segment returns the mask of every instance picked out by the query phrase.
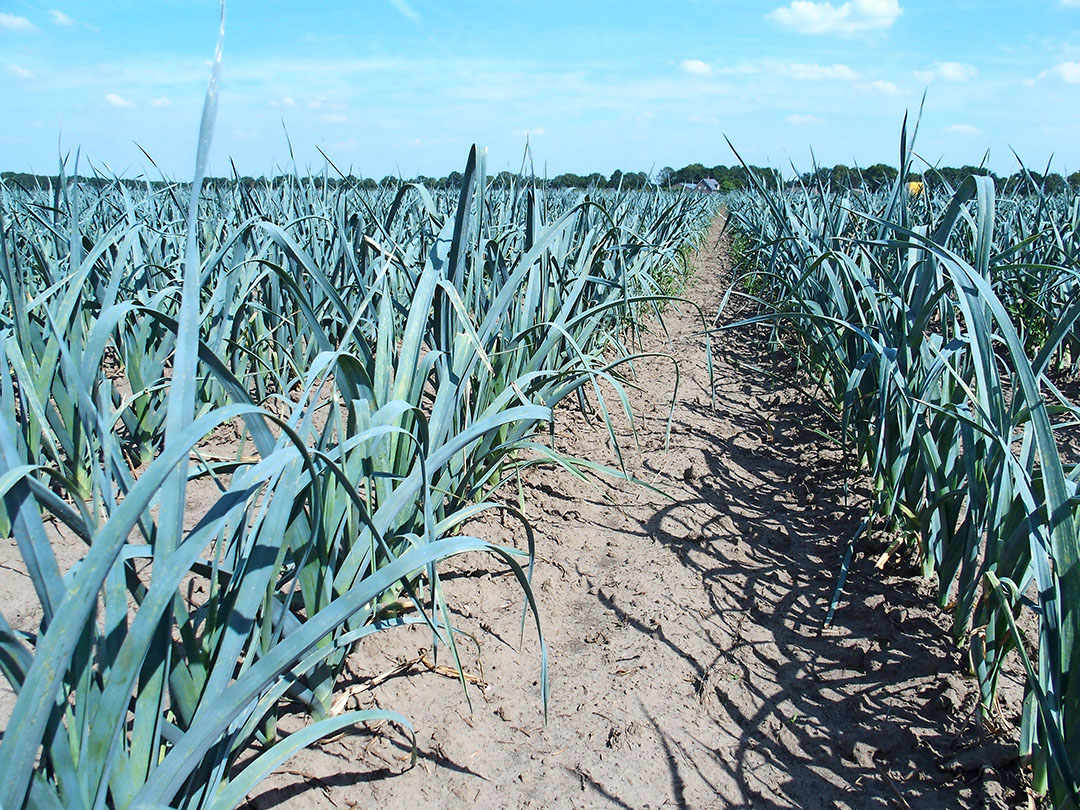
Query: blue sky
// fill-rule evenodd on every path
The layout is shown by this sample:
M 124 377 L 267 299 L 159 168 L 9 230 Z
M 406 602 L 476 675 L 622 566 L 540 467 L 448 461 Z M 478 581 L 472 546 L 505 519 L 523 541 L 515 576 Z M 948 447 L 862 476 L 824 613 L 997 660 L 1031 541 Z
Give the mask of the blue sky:
M 318 145 L 340 166 L 365 176 L 443 174 L 463 167 L 470 143 L 488 147 L 490 170 L 519 167 L 528 136 L 537 172 L 646 171 L 698 161 L 710 165 L 735 162 L 724 136 L 752 163 L 808 169 L 811 147 L 820 164 L 895 162 L 901 118 L 928 92 L 916 150 L 931 163 L 978 163 L 989 148 L 991 168 L 1008 174 L 1017 168 L 1010 146 L 1032 167 L 1041 169 L 1052 152 L 1059 172 L 1080 169 L 1080 0 L 962 0 L 950 3 L 921 0 L 694 0 L 665 2 L 632 0 L 487 0 L 323 0 L 309 3 L 233 0 L 228 4 L 222 92 L 211 169 L 224 175 L 231 155 L 243 174 L 268 174 L 289 163 L 286 128 L 300 168 L 322 166 Z M 189 177 L 218 22 L 218 3 L 207 0 L 80 2 L 73 0 L 0 0 L 0 169 L 55 173 L 57 154 L 81 148 L 84 159 L 130 177 L 149 169 L 138 143 L 170 177 Z

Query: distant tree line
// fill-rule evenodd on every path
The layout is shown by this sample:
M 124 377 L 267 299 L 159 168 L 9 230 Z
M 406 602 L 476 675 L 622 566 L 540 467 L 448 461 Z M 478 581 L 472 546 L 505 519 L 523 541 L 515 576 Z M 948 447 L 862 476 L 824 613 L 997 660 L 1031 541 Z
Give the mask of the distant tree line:
M 227 189 L 239 183 L 248 187 L 267 187 L 278 188 L 292 180 L 292 175 L 276 175 L 269 178 L 265 176 L 254 177 L 250 176 L 208 177 L 204 179 L 204 186 L 213 189 Z M 186 180 L 173 181 L 79 175 L 79 183 L 85 186 L 100 188 L 119 184 L 129 188 L 144 188 L 148 185 L 155 189 L 171 186 L 188 184 Z M 22 172 L 0 171 L 0 179 L 6 183 L 17 184 L 27 187 L 42 186 L 57 186 L 60 180 L 59 175 L 41 175 Z M 316 176 L 301 176 L 303 182 L 312 183 L 318 187 L 346 184 L 373 189 L 378 187 L 379 183 L 369 178 L 345 177 L 347 178 Z M 383 184 L 398 184 L 398 178 L 384 178 Z M 457 173 L 459 185 L 461 175 Z M 72 177 L 68 176 L 64 179 L 70 181 Z
M 339 176 L 317 175 L 302 176 L 301 181 L 319 188 L 328 187 L 334 188 L 343 185 L 368 189 L 393 188 L 406 183 L 417 183 L 434 190 L 459 189 L 464 178 L 461 172 L 454 171 L 443 177 L 419 175 L 411 179 L 388 175 L 377 181 L 372 178 L 362 178 L 350 175 L 343 178 Z M 646 172 L 624 172 L 617 170 L 607 177 L 600 173 L 585 175 L 566 173 L 549 178 L 535 178 L 540 182 L 559 188 L 580 188 L 641 189 L 651 182 Z M 204 181 L 205 187 L 224 189 L 234 186 L 237 182 L 248 187 L 279 187 L 292 180 L 292 175 L 275 175 L 271 177 L 259 176 L 208 177 Z M 128 187 L 144 187 L 148 184 L 154 188 L 175 184 L 167 181 L 124 178 L 112 178 L 80 175 L 79 182 L 87 186 L 102 187 L 120 183 Z M 28 187 L 50 185 L 54 187 L 59 183 L 59 176 L 7 171 L 0 173 L 0 180 Z M 496 185 L 508 185 L 512 182 L 520 182 L 520 175 L 509 171 L 502 171 L 490 178 Z
M 700 163 L 693 163 L 678 169 L 663 167 L 651 179 L 647 173 L 616 170 L 606 177 L 598 171 L 587 175 L 567 173 L 537 180 L 555 188 L 641 189 L 653 183 L 663 188 L 693 185 L 707 178 L 716 179 L 720 192 L 744 190 L 751 186 L 751 171 L 765 187 L 778 188 L 785 183 L 778 170 L 753 166 L 706 166 Z M 943 167 L 907 175 L 908 181 L 955 188 L 969 175 L 987 175 L 993 178 L 998 191 L 1030 193 L 1039 188 L 1048 193 L 1060 193 L 1067 186 L 1080 192 L 1080 171 L 1068 175 L 1019 171 L 1007 176 L 999 176 L 983 167 L 965 165 L 959 168 Z M 804 173 L 798 178 L 805 184 L 817 184 L 873 190 L 892 185 L 898 177 L 897 168 L 879 163 L 864 167 L 851 167 L 841 164 Z M 420 176 L 410 179 L 386 175 L 380 182 L 372 178 L 330 176 L 326 174 L 301 177 L 302 181 L 320 188 L 344 185 L 368 189 L 392 188 L 404 183 L 418 183 L 435 190 L 459 189 L 464 178 L 460 172 L 454 171 L 443 177 Z M 292 179 L 291 175 L 270 176 L 207 177 L 205 183 L 208 188 L 225 190 L 239 183 L 248 187 L 280 187 Z M 118 182 L 126 186 L 159 188 L 176 183 L 158 180 L 80 176 L 80 182 L 88 186 L 104 187 Z M 4 182 L 30 187 L 59 184 L 59 176 L 6 171 L 0 174 Z M 491 178 L 498 185 L 507 185 L 520 179 L 518 174 L 503 170 Z
M 720 165 L 709 168 L 700 163 L 694 163 L 677 170 L 667 166 L 658 172 L 656 178 L 657 184 L 664 187 L 688 184 L 692 185 L 707 178 L 716 179 L 720 192 L 743 190 L 751 186 L 750 171 L 752 171 L 764 185 L 770 188 L 777 188 L 783 183 L 781 174 L 774 169 L 752 166 L 748 169 L 740 165 L 731 167 Z
M 954 189 L 966 178 L 971 175 L 992 177 L 998 191 L 1010 193 L 1029 193 L 1039 189 L 1049 194 L 1060 193 L 1067 185 L 1076 191 L 1080 191 L 1080 171 L 1074 172 L 1067 177 L 1055 172 L 1044 174 L 1033 171 L 1019 171 L 1007 176 L 1000 176 L 983 167 L 966 165 L 961 167 L 943 167 L 928 169 L 921 173 L 909 173 L 905 179 L 909 182 L 919 182 L 934 187 L 949 187 Z M 884 164 L 877 164 L 864 168 L 851 167 L 839 164 L 831 168 L 820 168 L 815 171 L 802 174 L 800 178 L 804 184 L 826 184 L 837 187 L 865 188 L 873 190 L 893 184 L 898 176 L 897 168 Z

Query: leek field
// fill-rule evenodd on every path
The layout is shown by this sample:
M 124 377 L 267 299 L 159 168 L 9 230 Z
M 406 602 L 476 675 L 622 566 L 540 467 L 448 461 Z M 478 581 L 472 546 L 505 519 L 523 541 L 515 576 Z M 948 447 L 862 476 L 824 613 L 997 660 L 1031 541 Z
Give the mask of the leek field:
M 458 191 L 433 194 L 419 186 L 370 191 L 320 177 L 290 178 L 274 187 L 216 186 L 195 197 L 189 184 L 142 185 L 64 177 L 55 187 L 1 189 L 0 440 L 3 532 L 14 537 L 40 604 L 38 626 L 14 628 L 0 613 L 0 667 L 17 697 L 0 744 L 0 807 L 9 808 L 235 807 L 261 778 L 302 747 L 346 727 L 377 720 L 408 721 L 384 711 L 338 712 L 332 704 L 345 657 L 366 635 L 408 623 L 424 623 L 452 663 L 457 646 L 439 581 L 439 561 L 471 550 L 494 553 L 518 576 L 527 626 L 541 628 L 529 587 L 535 537 L 521 514 L 487 497 L 525 466 L 545 461 L 595 473 L 587 463 L 559 457 L 543 441 L 556 403 L 591 391 L 601 410 L 628 406 L 620 377 L 633 356 L 635 319 L 658 316 L 682 268 L 684 250 L 712 217 L 708 201 L 655 190 L 595 195 L 546 189 L 534 182 L 494 185 L 474 149 Z M 521 522 L 517 547 L 496 546 L 460 531 L 464 521 L 497 507 Z M 275 721 L 287 705 L 314 718 L 305 731 L 278 738 Z M 63 571 L 55 549 L 58 525 L 79 540 L 78 562 Z M 200 483 L 215 493 L 208 508 L 193 514 L 184 493 Z M 225 433 L 234 437 L 234 457 L 206 453 L 207 439 Z M 239 768 L 236 761 L 257 740 L 262 752 Z M 546 660 L 538 660 L 541 702 L 546 700 Z
M 970 176 L 954 188 L 930 170 L 913 186 L 906 181 L 913 164 L 906 135 L 902 139 L 898 181 L 876 192 L 812 181 L 777 193 L 758 183 L 755 192 L 730 201 L 742 273 L 732 292 L 749 296 L 761 313 L 748 320 L 773 324 L 773 339 L 796 357 L 830 415 L 853 466 L 869 473 L 876 496 L 858 533 L 849 540 L 840 564 L 838 594 L 860 535 L 877 523 L 895 534 L 889 553 L 916 555 L 926 576 L 935 578 L 939 602 L 951 615 L 951 633 L 966 651 L 981 688 L 981 714 L 987 723 L 995 723 L 997 684 L 1010 651 L 1021 660 L 1027 679 L 1020 737 L 1021 761 L 1031 767 L 1036 791 L 1048 791 L 1054 807 L 1077 807 L 1080 766 L 1080 577 L 1078 534 L 1077 376 L 1080 361 L 1080 195 L 1068 189 L 1050 196 L 1033 177 L 1021 188 L 999 196 L 990 177 Z
M 752 192 L 705 196 L 657 188 L 564 191 L 533 178 L 491 178 L 474 148 L 455 189 L 365 188 L 332 174 L 202 186 L 206 125 L 194 183 L 139 183 L 73 174 L 46 185 L 0 185 L 0 530 L 13 539 L 36 595 L 32 625 L 10 623 L 0 605 L 0 666 L 13 698 L 0 743 L 0 808 L 232 808 L 290 755 L 346 728 L 385 720 L 409 729 L 407 711 L 342 711 L 336 699 L 347 656 L 372 634 L 419 623 L 452 665 L 459 640 L 440 580 L 440 562 L 471 551 L 495 555 L 521 585 L 522 633 L 543 633 L 529 581 L 540 538 L 522 513 L 497 496 L 528 465 L 558 465 L 580 476 L 627 473 L 553 451 L 559 402 L 595 409 L 619 449 L 608 415 L 631 410 L 628 388 L 641 330 L 661 326 L 667 306 L 694 307 L 679 298 L 686 256 L 724 204 L 739 263 L 730 298 L 749 299 L 757 314 L 704 313 L 701 332 L 763 322 L 800 364 L 849 457 L 852 475 L 869 474 L 875 494 L 860 532 L 844 541 L 837 569 L 838 595 L 863 531 L 891 532 L 890 554 L 915 556 L 932 578 L 980 686 L 982 716 L 995 723 L 997 684 L 1010 654 L 1027 673 L 1020 754 L 1055 807 L 1079 807 L 1080 728 L 1077 409 L 1072 397 L 1080 364 L 1080 197 L 1068 190 L 1049 196 L 1034 182 L 1000 196 L 988 178 L 970 177 L 954 188 L 931 177 L 913 192 L 906 138 L 897 182 L 874 192 L 822 183 L 758 183 Z M 497 545 L 462 531 L 472 518 L 500 510 L 518 527 L 514 545 Z M 302 732 L 278 733 L 284 714 L 310 716 Z M 537 701 L 547 701 L 546 656 L 540 656 Z

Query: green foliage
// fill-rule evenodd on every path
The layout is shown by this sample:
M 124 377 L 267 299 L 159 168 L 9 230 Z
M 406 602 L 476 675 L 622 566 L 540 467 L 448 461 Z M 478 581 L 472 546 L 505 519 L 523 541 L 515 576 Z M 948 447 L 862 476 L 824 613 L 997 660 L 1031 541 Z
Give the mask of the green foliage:
M 1043 179 L 1025 175 L 1029 187 L 1001 197 L 987 173 L 969 175 L 952 190 L 940 174 L 944 195 L 931 188 L 915 196 L 899 178 L 909 176 L 908 143 L 902 136 L 901 167 L 892 186 L 869 195 L 831 182 L 813 182 L 779 194 L 758 187 L 755 194 L 727 199 L 738 231 L 749 243 L 745 274 L 762 313 L 749 321 L 772 323 L 776 333 L 799 357 L 839 416 L 846 448 L 868 470 L 877 492 L 873 510 L 914 539 L 926 574 L 936 576 L 941 606 L 952 603 L 952 634 L 968 645 L 973 670 L 980 680 L 984 716 L 994 718 L 996 688 L 1007 654 L 1017 650 L 1028 669 L 1027 694 L 1021 727 L 1021 754 L 1058 808 L 1077 808 L 1080 785 L 1080 674 L 1076 669 L 1080 631 L 1080 557 L 1077 486 L 1080 468 L 1064 463 L 1058 442 L 1080 413 L 1059 387 L 1063 375 L 1075 375 L 1080 308 L 1077 295 L 1080 217 L 1074 196 L 1045 194 Z M 1026 610 L 1038 621 L 1037 661 L 1029 661 L 1015 618 Z M 855 537 L 844 551 L 838 594 L 851 557 Z
M 635 313 L 658 313 L 684 246 L 710 219 L 707 201 L 655 191 L 582 193 L 546 189 L 525 178 L 489 178 L 475 148 L 454 190 L 300 176 L 205 185 L 89 182 L 65 174 L 48 187 L 0 187 L 0 512 L 11 528 L 42 609 L 39 627 L 10 627 L 0 608 L 0 669 L 18 698 L 0 745 L 0 804 L 4 807 L 233 807 L 271 769 L 301 747 L 351 725 L 402 717 L 382 712 L 333 714 L 333 696 L 348 654 L 370 633 L 421 622 L 456 661 L 455 637 L 438 570 L 448 556 L 479 551 L 495 555 L 512 570 L 533 613 L 529 580 L 535 539 L 529 522 L 510 509 L 521 530 L 511 547 L 460 534 L 462 522 L 498 506 L 488 496 L 520 466 L 549 461 L 581 474 L 592 466 L 557 456 L 534 439 L 561 399 L 588 390 L 601 413 L 628 407 L 622 370 L 633 357 L 633 338 L 617 334 Z M 48 520 L 56 520 L 84 545 L 75 568 L 61 570 Z M 279 738 L 276 718 L 299 705 L 313 720 L 305 732 Z M 213 436 L 235 431 L 241 438 L 233 458 L 211 456 Z M 197 485 L 216 494 L 206 511 L 192 514 L 184 490 Z M 403 616 L 380 608 L 406 594 L 417 611 Z M 541 658 L 540 693 L 546 701 L 546 668 Z M 252 761 L 241 756 L 254 745 L 264 751 Z
M 782 183 L 781 174 L 773 169 L 751 166 L 745 167 L 741 165 L 731 166 L 718 165 L 710 168 L 698 163 L 694 163 L 677 170 L 666 167 L 657 174 L 656 183 L 663 187 L 685 184 L 695 184 L 706 178 L 712 178 L 717 181 L 721 192 L 741 191 L 752 187 L 751 174 L 757 177 L 757 182 L 769 188 L 778 188 Z

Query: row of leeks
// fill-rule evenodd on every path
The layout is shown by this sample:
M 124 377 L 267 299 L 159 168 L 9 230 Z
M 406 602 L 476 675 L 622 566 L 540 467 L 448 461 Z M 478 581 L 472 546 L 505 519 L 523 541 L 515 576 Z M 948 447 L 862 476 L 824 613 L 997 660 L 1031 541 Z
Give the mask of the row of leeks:
M 457 661 L 455 634 L 439 577 L 438 562 L 469 551 L 493 553 L 512 569 L 540 631 L 529 583 L 535 537 L 523 514 L 489 497 L 510 476 L 528 463 L 558 463 L 582 475 L 590 463 L 564 458 L 534 438 L 561 399 L 587 391 L 601 413 L 628 406 L 626 373 L 635 356 L 626 320 L 664 303 L 659 281 L 710 218 L 707 202 L 653 191 L 591 197 L 546 190 L 527 180 L 496 189 L 474 148 L 459 193 L 435 196 L 419 185 L 375 193 L 323 178 L 289 177 L 275 185 L 211 187 L 201 196 L 185 186 L 63 179 L 50 189 L 0 188 L 0 485 L 2 529 L 14 536 L 41 606 L 39 627 L 12 627 L 0 611 L 0 668 L 17 697 L 0 743 L 0 808 L 235 807 L 265 775 L 301 747 L 358 722 L 405 719 L 384 711 L 334 713 L 331 705 L 347 654 L 368 634 L 403 624 L 424 624 Z M 493 508 L 507 511 L 521 526 L 519 547 L 503 547 L 461 533 L 465 521 Z M 303 731 L 279 738 L 275 721 L 285 705 L 299 703 L 314 719 Z M 216 486 L 216 501 L 202 514 L 187 512 L 184 489 L 195 480 Z M 78 562 L 64 571 L 56 559 L 57 524 L 82 544 Z M 233 457 L 207 454 L 206 437 L 232 429 L 242 434 Z M 399 596 L 419 608 L 410 614 L 394 607 Z M 239 759 L 254 743 L 258 756 Z
M 972 176 L 949 193 L 911 198 L 903 182 L 874 196 L 849 188 L 799 187 L 773 193 L 760 186 L 743 200 L 731 200 L 731 218 L 745 252 L 743 275 L 763 313 L 748 320 L 774 324 L 774 336 L 799 357 L 840 424 L 844 443 L 871 475 L 877 495 L 871 512 L 887 518 L 914 547 L 927 576 L 936 576 L 941 607 L 952 606 L 952 633 L 969 647 L 972 669 L 980 681 L 983 715 L 994 716 L 997 685 L 1007 655 L 1015 649 L 1028 675 L 1019 746 L 1039 792 L 1048 791 L 1056 807 L 1077 808 L 1080 768 L 1080 673 L 1076 669 L 1080 608 L 1077 527 L 1077 467 L 1062 460 L 1063 433 L 1077 426 L 1077 409 L 1057 385 L 1075 364 L 1080 307 L 1078 296 L 1076 199 L 998 198 L 991 178 Z M 1025 639 L 1017 623 L 1024 611 L 1036 618 L 1038 639 Z M 1017 320 L 1020 302 L 1039 315 L 1037 324 Z M 844 549 L 839 593 L 858 535 Z M 909 171 L 907 137 L 902 138 L 900 179 Z M 1017 285 L 1032 282 L 1044 295 L 1031 299 Z

